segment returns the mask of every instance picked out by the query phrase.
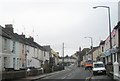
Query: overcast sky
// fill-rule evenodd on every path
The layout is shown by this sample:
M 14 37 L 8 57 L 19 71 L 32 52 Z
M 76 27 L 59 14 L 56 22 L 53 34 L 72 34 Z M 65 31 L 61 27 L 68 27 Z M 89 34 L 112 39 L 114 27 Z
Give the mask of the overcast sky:
M 107 9 L 103 8 L 100 8 L 94 9 L 91 7 L 103 5 L 108 6 L 109 6 L 111 10 L 111 21 L 112 29 L 117 24 L 118 18 L 118 0 L 70 0 L 0 0 L 0 25 L 4 26 L 6 24 L 13 24 L 15 32 L 19 34 L 24 33 L 27 37 L 30 36 L 34 36 L 36 42 L 40 44 L 41 45 L 51 45 L 52 48 L 56 51 L 60 52 L 60 57 L 62 54 L 62 45 L 63 41 L 65 44 L 65 55 L 71 55 L 75 53 L 81 45 L 82 50 L 84 48 L 89 48 L 91 44 L 90 43 L 90 39 L 88 38 L 83 38 L 87 36 L 88 36 L 93 38 L 93 46 L 95 46 L 99 45 L 100 40 L 105 40 L 109 34 L 108 29 L 108 18 Z M 34 34 L 33 32 L 34 29 Z

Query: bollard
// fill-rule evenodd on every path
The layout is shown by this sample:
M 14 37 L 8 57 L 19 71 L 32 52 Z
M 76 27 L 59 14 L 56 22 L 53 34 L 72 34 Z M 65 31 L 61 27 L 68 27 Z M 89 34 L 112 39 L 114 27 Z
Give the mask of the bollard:
M 114 66 L 114 74 L 113 75 L 114 79 L 117 79 L 118 73 L 119 75 L 119 65 L 117 61 L 113 64 Z

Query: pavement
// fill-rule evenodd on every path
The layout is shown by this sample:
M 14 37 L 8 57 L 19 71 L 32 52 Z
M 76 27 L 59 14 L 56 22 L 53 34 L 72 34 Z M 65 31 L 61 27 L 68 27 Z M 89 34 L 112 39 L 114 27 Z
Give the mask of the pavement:
M 32 76 L 24 78 L 23 78 L 16 80 L 11 80 L 14 81 L 33 81 L 44 78 L 49 76 L 54 75 L 57 73 L 62 72 L 60 71 L 55 71 L 57 72 L 48 73 L 36 76 Z M 65 71 L 67 70 L 63 70 L 61 71 Z M 68 70 L 69 70 L 69 69 L 68 68 Z M 10 81 L 10 80 L 9 79 L 9 81 Z

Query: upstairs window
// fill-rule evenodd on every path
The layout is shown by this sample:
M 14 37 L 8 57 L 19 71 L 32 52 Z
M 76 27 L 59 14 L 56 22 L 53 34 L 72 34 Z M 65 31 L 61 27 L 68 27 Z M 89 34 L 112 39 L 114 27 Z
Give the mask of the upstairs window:
M 15 53 L 15 42 L 13 40 L 13 48 L 12 52 Z
M 102 52 L 104 52 L 104 49 L 102 45 Z
M 45 52 L 44 51 L 44 56 L 46 56 Z
M 4 50 L 7 50 L 7 39 L 5 37 L 4 42 Z

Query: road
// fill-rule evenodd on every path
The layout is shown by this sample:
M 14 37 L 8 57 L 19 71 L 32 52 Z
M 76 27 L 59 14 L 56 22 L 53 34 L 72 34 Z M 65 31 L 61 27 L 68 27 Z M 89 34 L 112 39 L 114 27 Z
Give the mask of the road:
M 56 74 L 52 75 L 48 77 L 42 78 L 45 79 L 86 79 L 88 77 L 92 76 L 92 75 L 90 71 L 86 71 L 82 68 L 77 68 L 73 69 L 69 69 L 64 71 L 62 71 Z
M 76 67 L 72 66 L 73 67 L 67 67 L 66 70 L 62 71 L 59 72 L 43 78 L 41 80 L 44 80 L 42 81 L 47 80 L 55 81 L 58 80 L 63 80 L 68 81 L 73 80 L 71 81 L 78 80 L 82 80 L 87 81 L 88 80 L 89 81 L 91 77 L 91 80 L 94 80 L 95 78 L 95 81 L 100 81 L 100 80 L 104 81 L 102 79 L 106 80 L 105 81 L 108 79 L 109 79 L 109 81 L 111 80 L 112 81 L 109 77 L 105 75 L 101 75 L 93 76 L 92 71 L 88 70 L 83 69 L 85 68 L 80 67 Z M 40 80 L 35 80 L 35 81 L 39 81 Z

